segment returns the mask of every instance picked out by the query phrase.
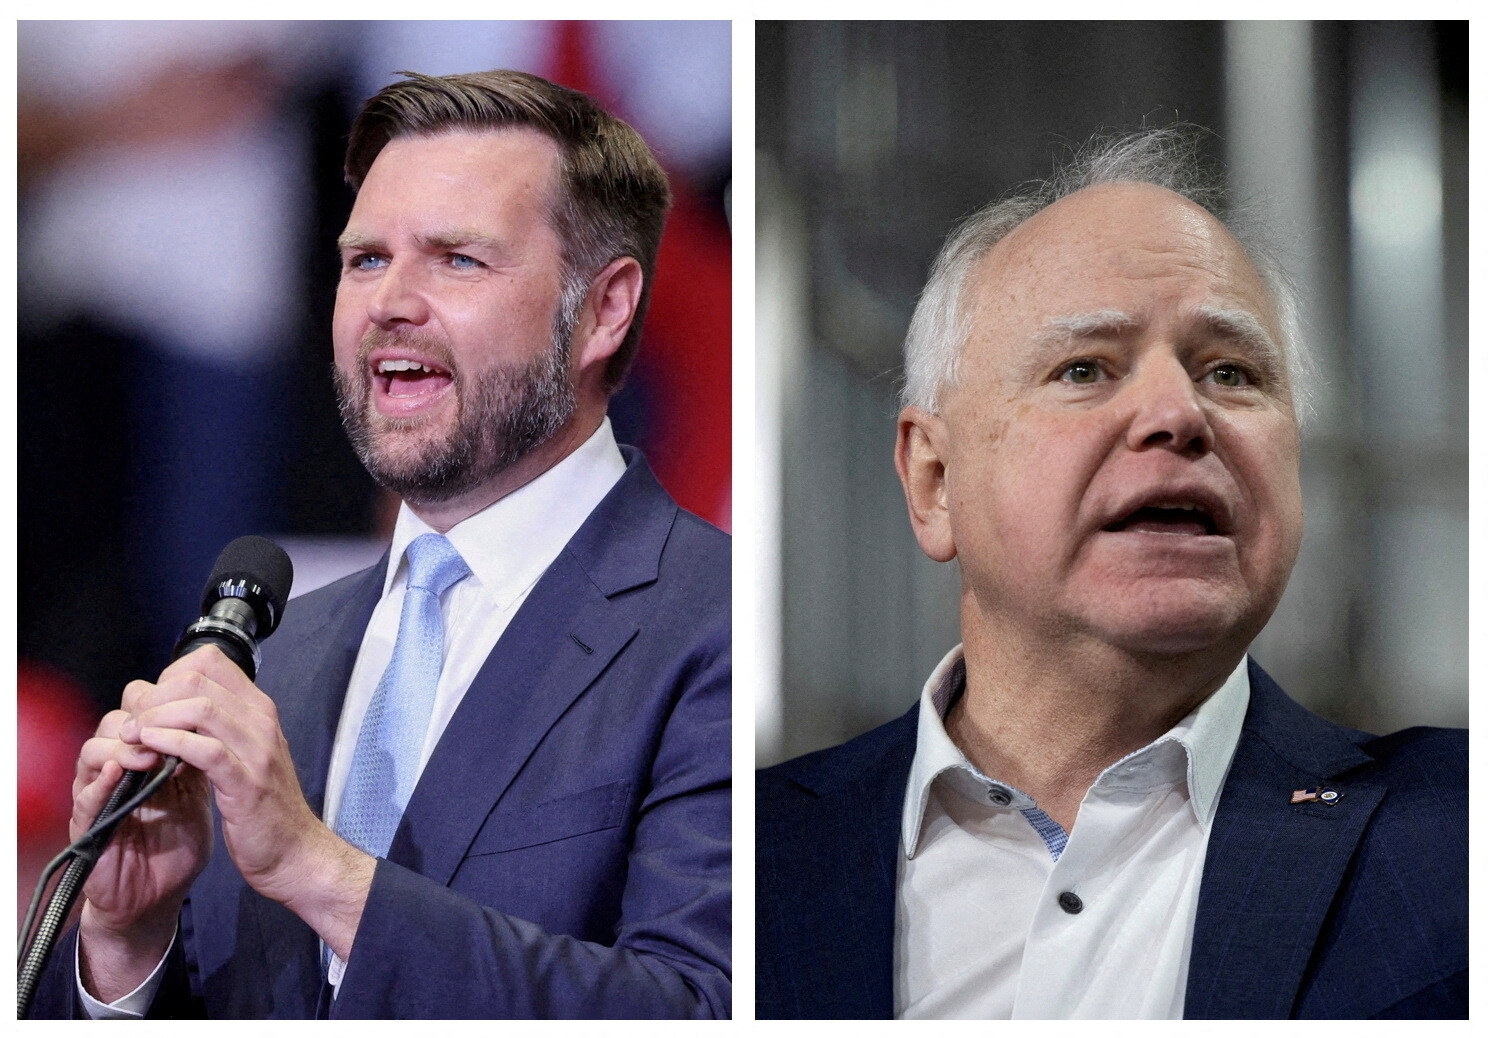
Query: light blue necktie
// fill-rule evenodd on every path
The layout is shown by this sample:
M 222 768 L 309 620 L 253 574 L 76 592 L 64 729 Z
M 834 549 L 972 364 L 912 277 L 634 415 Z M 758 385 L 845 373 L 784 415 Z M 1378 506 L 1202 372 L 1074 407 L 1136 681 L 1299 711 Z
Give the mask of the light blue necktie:
M 393 655 L 363 719 L 337 819 L 336 830 L 344 839 L 377 858 L 385 855 L 413 790 L 443 663 L 444 633 L 439 599 L 446 590 L 471 571 L 447 538 L 431 533 L 419 536 L 407 546 L 408 578 Z

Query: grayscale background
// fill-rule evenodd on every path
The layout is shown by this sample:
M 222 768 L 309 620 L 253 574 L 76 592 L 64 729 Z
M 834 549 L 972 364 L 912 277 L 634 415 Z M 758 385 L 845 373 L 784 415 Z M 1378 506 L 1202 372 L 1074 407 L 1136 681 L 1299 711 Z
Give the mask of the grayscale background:
M 1330 719 L 1381 733 L 1416 724 L 1467 724 L 1467 23 L 1214 23 L 759 23 L 757 31 L 757 407 L 764 509 L 758 621 L 766 657 L 755 722 L 761 766 L 838 742 L 903 713 L 958 634 L 958 572 L 924 558 L 912 536 L 892 461 L 901 340 L 932 257 L 955 220 L 1035 175 L 1096 132 L 1191 121 L 1216 131 L 1215 150 L 1240 198 L 1262 201 L 1285 236 L 1304 295 L 1304 322 L 1324 383 L 1302 455 L 1307 534 L 1287 594 L 1251 652 L 1296 699 Z

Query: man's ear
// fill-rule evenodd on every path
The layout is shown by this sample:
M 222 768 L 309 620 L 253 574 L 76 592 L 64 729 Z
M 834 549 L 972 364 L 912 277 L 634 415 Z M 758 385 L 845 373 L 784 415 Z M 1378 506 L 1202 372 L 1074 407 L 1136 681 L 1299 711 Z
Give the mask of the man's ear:
M 612 261 L 593 279 L 574 334 L 573 349 L 578 370 L 582 372 L 594 371 L 602 374 L 609 360 L 621 346 L 631 325 L 642 295 L 643 275 L 638 261 L 634 257 L 622 256 Z
M 948 504 L 947 465 L 948 434 L 944 419 L 913 406 L 902 409 L 898 419 L 895 465 L 904 490 L 913 531 L 920 546 L 927 556 L 938 562 L 950 561 L 956 554 Z

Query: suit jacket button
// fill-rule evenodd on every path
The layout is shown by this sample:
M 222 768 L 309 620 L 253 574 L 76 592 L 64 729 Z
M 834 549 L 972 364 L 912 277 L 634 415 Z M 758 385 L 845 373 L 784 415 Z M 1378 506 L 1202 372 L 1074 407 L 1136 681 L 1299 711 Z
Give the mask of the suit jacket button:
M 1059 894 L 1057 899 L 1060 906 L 1064 911 L 1072 915 L 1081 912 L 1083 908 L 1083 903 L 1080 897 L 1070 891 L 1066 891 Z

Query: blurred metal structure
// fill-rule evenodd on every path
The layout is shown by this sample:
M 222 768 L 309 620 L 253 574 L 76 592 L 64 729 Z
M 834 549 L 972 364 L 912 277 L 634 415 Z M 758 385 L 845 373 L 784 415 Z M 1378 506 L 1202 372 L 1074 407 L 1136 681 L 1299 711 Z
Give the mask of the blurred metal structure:
M 756 754 L 763 765 L 844 740 L 904 711 L 958 632 L 958 572 L 924 559 L 911 535 L 891 461 L 900 343 L 930 261 L 954 220 L 1036 175 L 1097 132 L 1184 121 L 1208 127 L 1237 194 L 1270 212 L 1306 296 L 1305 328 L 1324 380 L 1303 447 L 1307 535 L 1288 593 L 1252 652 L 1296 697 L 1332 719 L 1381 732 L 1412 724 L 1466 724 L 1466 381 L 1451 375 L 1466 366 L 1466 25 L 1457 23 L 810 23 L 758 24 L 758 390 L 775 395 L 760 433 L 775 431 L 779 483 L 764 490 L 777 539 L 778 585 L 767 584 L 761 609 L 780 603 L 764 632 L 778 631 L 778 684 L 760 692 Z

